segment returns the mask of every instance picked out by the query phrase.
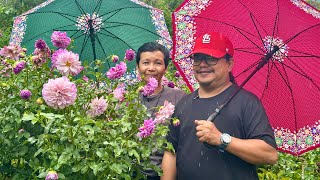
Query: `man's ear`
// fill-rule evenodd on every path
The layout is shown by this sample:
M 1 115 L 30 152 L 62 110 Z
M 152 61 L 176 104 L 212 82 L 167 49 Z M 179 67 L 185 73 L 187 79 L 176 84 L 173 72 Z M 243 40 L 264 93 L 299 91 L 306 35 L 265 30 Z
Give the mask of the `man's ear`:
M 228 71 L 231 72 L 233 68 L 234 64 L 234 60 L 231 56 L 228 62 L 227 60 L 228 64 Z

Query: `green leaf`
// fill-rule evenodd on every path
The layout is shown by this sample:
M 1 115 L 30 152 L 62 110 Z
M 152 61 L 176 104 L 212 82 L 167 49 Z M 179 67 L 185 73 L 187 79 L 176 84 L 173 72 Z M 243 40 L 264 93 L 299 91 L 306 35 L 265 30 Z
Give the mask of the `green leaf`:
M 47 177 L 45 176 L 49 173 L 47 172 L 43 172 L 41 173 L 36 177 L 42 178 L 40 179 Z
M 69 160 L 71 159 L 72 153 L 68 151 L 66 151 L 62 153 L 58 160 L 58 164 L 64 164 Z
M 22 118 L 22 121 L 30 121 L 34 119 L 35 119 L 35 117 L 33 113 L 29 113 L 31 114 L 24 114 Z
M 122 168 L 121 164 L 114 164 L 116 163 L 112 164 L 110 169 L 116 172 L 117 174 L 121 174 L 122 172 Z

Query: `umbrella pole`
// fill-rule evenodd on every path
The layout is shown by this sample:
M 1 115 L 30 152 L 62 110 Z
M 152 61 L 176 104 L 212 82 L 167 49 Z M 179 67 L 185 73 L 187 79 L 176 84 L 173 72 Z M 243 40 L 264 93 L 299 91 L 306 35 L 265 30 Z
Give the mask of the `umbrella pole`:
M 274 46 L 272 51 L 270 52 L 262 58 L 258 65 L 252 73 L 244 80 L 227 100 L 222 104 L 218 106 L 212 114 L 208 117 L 207 121 L 209 121 L 214 122 L 215 118 L 219 115 L 221 110 L 228 104 L 243 87 L 251 78 L 251 77 L 265 65 L 273 55 L 275 52 L 279 50 L 279 48 L 278 46 Z M 212 148 L 212 145 L 211 145 L 206 142 L 204 142 L 204 145 L 208 148 Z
M 94 29 L 92 23 L 93 22 L 91 18 L 89 21 L 88 19 L 89 29 L 89 36 L 91 41 L 93 53 L 94 60 L 96 63 L 97 58 L 96 60 L 96 53 L 95 44 Z M 96 77 L 96 85 L 99 89 L 99 78 Z M 99 70 L 95 68 L 95 72 L 96 72 Z
M 238 87 L 235 91 L 224 103 L 220 105 L 215 109 L 214 113 L 213 113 L 208 117 L 207 121 L 209 121 L 214 122 L 215 118 L 219 115 L 220 112 L 231 100 L 243 87 L 251 78 L 251 77 L 265 65 L 273 55 L 275 52 L 279 50 L 279 48 L 278 46 L 274 46 L 271 52 L 270 52 L 263 57 L 256 68 L 255 69 Z
M 90 18 L 90 20 L 88 20 L 89 26 L 89 34 L 92 46 L 93 51 L 94 61 L 96 61 L 96 55 L 95 44 L 94 29 L 92 23 L 93 22 Z

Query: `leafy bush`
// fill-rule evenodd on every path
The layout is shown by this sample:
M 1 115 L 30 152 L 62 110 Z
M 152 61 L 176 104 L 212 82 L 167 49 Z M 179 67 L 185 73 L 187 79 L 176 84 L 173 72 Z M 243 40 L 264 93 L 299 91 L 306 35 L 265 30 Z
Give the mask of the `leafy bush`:
M 50 60 L 51 52 L 43 41 L 37 41 L 34 56 L 24 57 L 25 50 L 13 45 L 3 48 L 0 52 L 0 72 L 0 172 L 2 178 L 23 179 L 35 179 L 42 178 L 58 171 L 59 179 L 131 179 L 132 175 L 142 176 L 140 170 L 148 166 L 159 171 L 158 167 L 150 164 L 149 159 L 153 149 L 163 149 L 167 143 L 164 137 L 168 130 L 167 126 L 152 120 L 145 107 L 139 100 L 139 90 L 144 84 L 131 72 L 126 73 L 125 62 L 130 60 L 125 60 L 105 73 L 100 70 L 103 62 L 99 61 L 92 65 L 84 65 L 84 69 L 78 64 L 77 55 L 67 50 L 57 50 Z
M 320 152 L 320 148 L 311 151 L 303 154 L 299 156 L 295 156 L 288 154 L 283 153 L 279 153 L 279 159 L 277 163 L 273 166 L 269 165 L 262 166 L 258 168 L 258 172 L 260 180 L 290 180 L 294 179 L 313 180 L 320 180 L 320 155 L 319 157 Z

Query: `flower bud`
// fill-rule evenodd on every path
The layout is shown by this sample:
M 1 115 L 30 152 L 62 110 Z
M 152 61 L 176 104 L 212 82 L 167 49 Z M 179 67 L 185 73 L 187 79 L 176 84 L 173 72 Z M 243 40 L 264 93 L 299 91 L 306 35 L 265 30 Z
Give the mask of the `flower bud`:
M 25 89 L 20 91 L 20 96 L 21 98 L 26 100 L 29 99 L 32 94 L 31 93 L 28 89 Z
M 46 180 L 57 180 L 58 179 L 58 175 L 56 171 L 49 171 L 45 179 Z
M 14 74 L 19 74 L 25 67 L 25 63 L 26 65 L 25 61 L 20 61 L 22 62 L 18 62 L 13 69 Z
M 167 86 L 171 88 L 174 88 L 175 86 L 174 82 L 170 81 Z
M 39 105 L 43 104 L 43 99 L 42 98 L 38 98 L 36 101 L 37 104 Z
M 174 75 L 174 76 L 178 78 L 179 76 L 180 78 L 180 74 L 179 71 L 176 71 Z
M 119 58 L 117 55 L 112 55 L 111 59 L 113 63 L 114 63 L 118 62 Z
M 174 119 L 173 122 L 174 127 L 175 126 L 179 126 L 180 124 L 180 123 L 179 119 Z

